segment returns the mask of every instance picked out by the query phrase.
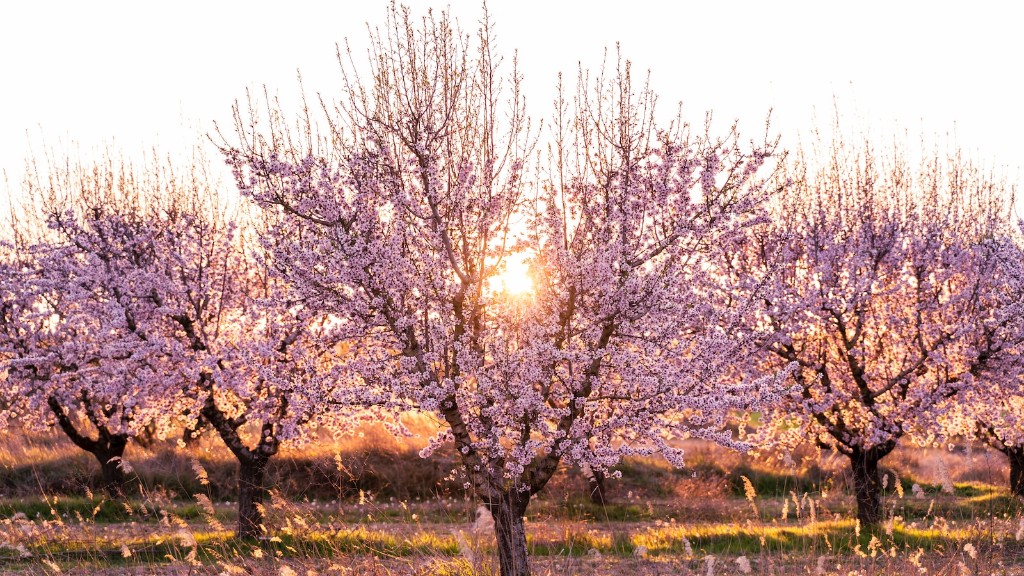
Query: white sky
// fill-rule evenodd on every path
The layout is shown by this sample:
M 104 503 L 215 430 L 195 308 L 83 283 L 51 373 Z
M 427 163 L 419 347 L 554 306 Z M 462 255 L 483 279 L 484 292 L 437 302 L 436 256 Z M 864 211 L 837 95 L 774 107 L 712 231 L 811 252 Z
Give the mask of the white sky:
M 738 117 L 751 135 L 760 130 L 767 110 L 774 107 L 773 126 L 789 145 L 812 128 L 815 115 L 828 125 L 836 98 L 842 113 L 857 117 L 874 132 L 909 131 L 953 135 L 959 145 L 981 161 L 1006 170 L 1019 183 L 1024 162 L 1024 98 L 1021 91 L 1024 50 L 1024 9 L 1011 2 L 742 2 L 491 0 L 490 9 L 497 26 L 499 48 L 508 55 L 517 48 L 533 117 L 548 117 L 558 70 L 574 80 L 578 63 L 596 69 L 601 63 L 604 49 L 619 42 L 637 70 L 649 69 L 664 111 L 682 100 L 687 118 L 699 121 L 707 108 L 723 123 Z M 218 120 L 227 121 L 233 101 L 264 84 L 286 97 L 297 93 L 296 70 L 301 69 L 307 91 L 328 93 L 339 85 L 333 46 L 347 37 L 357 51 L 366 46 L 366 23 L 383 24 L 386 1 L 336 2 L 287 1 L 61 2 L 40 0 L 6 4 L 0 11 L 0 165 L 7 173 L 15 193 L 25 157 L 74 139 L 87 149 L 110 141 L 129 151 L 157 145 L 163 150 L 186 146 Z M 448 6 L 468 30 L 480 17 L 480 1 L 453 0 Z M 409 2 L 417 12 L 446 5 L 417 0 Z

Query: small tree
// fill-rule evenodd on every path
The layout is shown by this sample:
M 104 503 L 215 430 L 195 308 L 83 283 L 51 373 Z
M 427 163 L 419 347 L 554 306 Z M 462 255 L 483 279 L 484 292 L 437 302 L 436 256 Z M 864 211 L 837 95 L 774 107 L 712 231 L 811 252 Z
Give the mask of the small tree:
M 960 432 L 967 438 L 978 438 L 1007 457 L 1009 468 L 1009 489 L 1011 494 L 1024 498 L 1024 444 L 1019 423 L 1024 415 L 1024 395 L 1021 395 L 1019 377 L 1008 382 L 996 382 L 986 381 L 988 390 L 964 393 L 963 404 L 951 409 L 952 413 L 958 414 L 963 420 L 952 426 L 952 430 Z M 969 423 L 969 427 L 961 426 Z
M 727 410 L 755 405 L 778 390 L 776 378 L 727 386 L 723 373 L 746 356 L 748 336 L 724 328 L 728 315 L 710 296 L 711 254 L 729 247 L 741 229 L 757 222 L 767 188 L 760 175 L 774 145 L 742 146 L 735 129 L 719 140 L 678 123 L 661 132 L 654 123 L 654 96 L 645 87 L 635 93 L 628 63 L 620 63 L 613 78 L 582 79 L 572 108 L 561 99 L 555 115 L 549 170 L 527 169 L 536 151 L 514 61 L 510 77 L 501 77 L 487 13 L 473 42 L 444 16 L 427 15 L 419 26 L 406 10 L 392 6 L 384 32 L 373 35 L 367 84 L 342 60 L 345 88 L 340 103 L 326 104 L 329 139 L 319 140 L 307 110 L 294 133 L 280 108 L 269 102 L 270 118 L 237 114 L 238 145 L 224 145 L 242 192 L 277 219 L 268 235 L 276 271 L 289 279 L 293 299 L 337 318 L 337 333 L 352 346 L 346 368 L 360 378 L 367 392 L 352 399 L 393 410 L 416 410 L 437 416 L 444 428 L 423 453 L 453 441 L 467 485 L 494 515 L 502 576 L 529 574 L 523 517 L 530 499 L 544 487 L 562 460 L 604 471 L 625 455 L 661 453 L 680 466 L 683 453 L 670 442 L 693 435 L 740 447 L 720 426 Z M 516 257 L 528 261 L 533 290 L 516 295 L 500 288 L 503 269 Z
M 177 236 L 167 237 L 165 258 L 176 265 L 153 292 L 172 324 L 167 336 L 175 339 L 178 356 L 175 361 L 184 368 L 187 414 L 186 428 L 192 430 L 200 417 L 210 424 L 238 461 L 238 525 L 236 534 L 240 539 L 265 536 L 262 505 L 266 492 L 265 475 L 269 459 L 277 454 L 282 443 L 306 441 L 313 429 L 328 429 L 336 433 L 356 427 L 361 419 L 343 407 L 354 405 L 347 395 L 352 378 L 336 371 L 328 354 L 336 351 L 322 336 L 328 331 L 329 319 L 323 314 L 311 314 L 305 306 L 285 299 L 281 278 L 270 277 L 258 257 L 259 245 L 242 239 L 253 231 L 245 228 L 241 235 L 226 221 L 193 219 Z
M 987 306 L 990 312 L 975 329 L 976 339 L 974 346 L 987 358 L 977 379 L 977 385 L 949 401 L 937 413 L 931 434 L 944 438 L 957 436 L 980 440 L 1007 456 L 1009 467 L 1009 489 L 1015 496 L 1024 496 L 1024 431 L 1021 426 L 1024 416 L 1024 391 L 1022 377 L 1024 361 L 1024 256 L 1019 233 L 1003 237 L 994 237 L 984 242 L 984 248 L 994 255 L 996 264 L 982 279 Z
M 121 181 L 132 183 L 133 201 L 113 203 L 125 212 L 115 229 L 145 246 L 145 258 L 129 251 L 115 258 L 124 294 L 131 294 L 146 306 L 147 313 L 129 318 L 144 343 L 125 344 L 127 370 L 135 370 L 139 377 L 123 395 L 125 403 L 140 395 L 165 398 L 160 420 L 164 430 L 176 424 L 194 431 L 200 418 L 211 424 L 238 462 L 238 538 L 252 538 L 264 535 L 262 506 L 267 463 L 284 442 L 304 440 L 306 429 L 340 422 L 342 427 L 356 424 L 353 420 L 328 421 L 325 410 L 334 403 L 347 404 L 343 396 L 331 393 L 346 381 L 325 364 L 318 334 L 327 318 L 307 313 L 302 305 L 281 299 L 282 279 L 268 277 L 259 244 L 252 241 L 254 222 L 237 213 L 233 220 L 201 156 L 182 168 L 157 160 Z M 153 346 L 160 359 L 158 379 L 139 363 L 144 346 Z M 91 259 L 105 260 L 102 245 L 86 242 L 77 244 Z
M 167 377 L 166 354 L 146 326 L 158 312 L 144 291 L 146 268 L 154 265 L 153 239 L 156 231 L 140 208 L 139 185 L 131 172 L 109 155 L 96 165 L 50 162 L 45 180 L 36 177 L 26 181 L 31 208 L 17 220 L 15 239 L 9 244 L 2 328 L 3 347 L 8 358 L 5 417 L 16 417 L 27 427 L 57 425 L 76 446 L 94 455 L 102 468 L 102 487 L 114 497 L 124 494 L 124 450 L 131 437 L 165 419 L 178 395 Z
M 781 426 L 766 429 L 789 444 L 811 439 L 820 447 L 837 451 L 850 459 L 859 521 L 874 525 L 882 520 L 879 462 L 909 433 L 926 430 L 943 401 L 971 388 L 992 361 L 1001 341 L 989 341 L 986 326 L 997 312 L 986 294 L 985 279 L 995 271 L 996 259 L 984 242 L 1005 230 L 1009 205 L 1006 187 L 960 157 L 934 154 L 914 169 L 896 149 L 879 156 L 870 144 L 852 145 L 838 136 L 831 146 L 798 155 L 785 175 L 791 182 L 772 205 L 773 223 L 752 233 L 747 248 L 735 254 L 732 265 L 739 276 L 762 293 L 763 306 L 752 321 L 773 334 L 762 343 L 776 358 L 768 367 L 796 362 L 800 394 L 763 419 Z

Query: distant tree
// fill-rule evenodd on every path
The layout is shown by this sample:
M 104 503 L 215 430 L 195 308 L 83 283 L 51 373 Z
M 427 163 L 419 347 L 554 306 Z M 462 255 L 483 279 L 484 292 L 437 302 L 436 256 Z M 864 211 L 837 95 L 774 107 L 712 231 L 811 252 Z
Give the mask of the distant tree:
M 360 377 L 366 392 L 351 399 L 394 411 L 413 410 L 437 416 L 444 428 L 423 453 L 453 441 L 467 485 L 494 515 L 502 576 L 529 574 L 523 514 L 563 460 L 604 471 L 625 455 L 663 453 L 674 465 L 682 465 L 682 453 L 671 441 L 695 435 L 738 448 L 744 446 L 721 429 L 725 412 L 770 401 L 780 388 L 777 377 L 730 385 L 723 374 L 748 354 L 749 334 L 727 330 L 729 313 L 710 297 L 711 254 L 730 248 L 742 229 L 759 221 L 774 144 L 743 146 L 735 129 L 719 139 L 675 123 L 660 131 L 654 121 L 654 95 L 645 87 L 635 92 L 628 63 L 620 62 L 613 78 L 582 79 L 572 108 L 560 98 L 552 128 L 549 170 L 530 170 L 537 138 L 527 117 L 514 60 L 510 76 L 501 77 L 488 15 L 473 40 L 433 13 L 419 21 L 393 5 L 383 32 L 373 34 L 365 83 L 342 54 L 344 90 L 338 103 L 325 103 L 328 138 L 319 139 L 308 109 L 296 124 L 271 100 L 269 117 L 259 117 L 254 104 L 237 114 L 237 141 L 224 147 L 242 193 L 275 217 L 266 236 L 276 272 L 289 280 L 290 298 L 336 319 L 338 333 L 351 347 L 346 369 Z M 533 291 L 515 296 L 500 288 L 503 270 L 514 257 L 528 260 Z
M 351 404 L 340 391 L 349 379 L 324 358 L 335 350 L 320 337 L 330 320 L 282 297 L 283 279 L 268 275 L 261 245 L 253 240 L 255 221 L 238 214 L 244 226 L 233 220 L 202 157 L 182 166 L 155 156 L 138 166 L 111 155 L 93 164 L 50 163 L 46 184 L 32 180 L 29 192 L 36 201 L 41 232 L 32 242 L 9 243 L 4 266 L 13 271 L 2 280 L 2 348 L 10 381 L 0 418 L 16 417 L 33 425 L 58 425 L 77 446 L 94 454 L 102 466 L 105 489 L 119 495 L 124 479 L 120 466 L 126 444 L 136 435 L 165 437 L 173 431 L 196 429 L 200 419 L 210 424 L 239 462 L 239 537 L 257 537 L 265 534 L 262 511 L 267 463 L 283 442 L 303 441 L 314 428 L 341 430 L 358 425 L 358 416 L 342 408 Z M 81 426 L 94 429 L 94 439 Z
M 944 440 L 956 437 L 981 440 L 1007 457 L 1010 471 L 1009 488 L 1012 494 L 1024 497 L 1024 379 L 1024 252 L 1019 234 L 990 238 L 983 246 L 994 255 L 996 264 L 982 278 L 985 299 L 990 312 L 976 328 L 974 345 L 987 359 L 977 377 L 977 385 L 946 402 L 936 415 L 934 426 L 929 431 L 934 437 Z
M 1021 419 L 1024 415 L 1024 396 L 1021 392 L 1019 377 L 1010 382 L 991 383 L 989 388 L 964 394 L 963 403 L 950 408 L 950 412 L 964 419 L 960 424 L 970 424 L 969 428 L 952 427 L 953 431 L 960 431 L 964 437 L 979 439 L 1006 456 L 1009 467 L 1009 491 L 1015 496 L 1024 497 L 1024 442 L 1020 430 Z M 998 392 L 998 394 L 989 394 L 985 392 Z
M 102 469 L 102 487 L 114 497 L 124 494 L 124 450 L 132 437 L 164 420 L 179 396 L 172 377 L 168 379 L 167 353 L 147 327 L 160 313 L 143 288 L 148 284 L 148 270 L 157 264 L 154 242 L 159 232 L 143 208 L 140 188 L 145 186 L 128 167 L 109 154 L 100 162 L 90 165 L 51 161 L 45 169 L 46 178 L 30 177 L 25 187 L 31 202 L 14 227 L 15 233 L 7 251 L 0 344 L 6 358 L 8 385 L 4 389 L 3 419 L 14 418 L 27 428 L 57 425 L 78 447 L 94 455 Z
M 879 462 L 909 433 L 925 433 L 946 400 L 975 387 L 978 378 L 993 362 L 1004 335 L 992 339 L 988 327 L 1004 306 L 987 297 L 986 280 L 999 265 L 987 242 L 1007 230 L 1010 190 L 959 155 L 927 155 L 915 169 L 898 148 L 879 153 L 867 140 L 852 144 L 840 135 L 830 144 L 799 153 L 782 176 L 790 182 L 772 204 L 772 224 L 753 231 L 745 249 L 731 256 L 735 282 L 745 278 L 751 294 L 761 294 L 763 305 L 751 322 L 772 334 L 761 343 L 775 356 L 766 366 L 769 370 L 794 362 L 801 366 L 795 377 L 802 392 L 767 415 L 765 431 L 777 435 L 785 445 L 811 440 L 823 448 L 836 450 L 850 460 L 860 522 L 874 525 L 882 520 Z
M 601 505 L 605 505 L 609 503 L 606 485 L 606 474 L 602 469 L 595 470 L 588 466 L 584 465 L 581 470 L 588 484 L 588 492 L 589 498 L 592 504 Z
M 238 461 L 238 538 L 264 537 L 268 530 L 263 524 L 262 504 L 266 494 L 265 475 L 268 462 L 285 442 L 300 443 L 309 439 L 312 432 L 320 429 L 337 433 L 355 428 L 361 419 L 345 408 L 354 404 L 346 397 L 353 379 L 338 371 L 328 355 L 337 353 L 330 341 L 321 337 L 328 331 L 330 320 L 326 315 L 310 313 L 307 306 L 285 298 L 282 278 L 268 275 L 259 244 L 251 240 L 252 224 L 241 229 L 224 219 L 193 217 L 163 244 L 164 260 L 175 264 L 152 292 L 172 324 L 166 335 L 174 340 L 177 352 L 174 361 L 184 374 L 186 430 L 194 430 L 200 417 L 211 426 Z

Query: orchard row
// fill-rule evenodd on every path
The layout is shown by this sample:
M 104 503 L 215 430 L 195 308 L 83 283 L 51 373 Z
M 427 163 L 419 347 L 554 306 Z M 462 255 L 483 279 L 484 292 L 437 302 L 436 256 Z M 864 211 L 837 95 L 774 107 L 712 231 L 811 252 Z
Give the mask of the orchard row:
M 681 466 L 677 440 L 696 436 L 739 449 L 812 443 L 850 458 L 861 522 L 881 521 L 879 462 L 902 441 L 933 443 L 954 436 L 979 437 L 1010 456 L 1012 490 L 1024 493 L 1022 370 L 1024 253 L 1013 215 L 1013 187 L 955 152 L 934 151 L 915 161 L 897 145 L 879 150 L 868 140 L 836 139 L 785 154 L 775 139 L 660 122 L 652 92 L 633 83 L 627 60 L 563 90 L 549 119 L 531 124 L 515 70 L 503 77 L 487 21 L 475 37 L 463 36 L 443 15 L 417 21 L 393 6 L 387 26 L 372 35 L 368 68 L 342 64 L 346 90 L 319 110 L 290 114 L 272 100 L 238 105 L 234 130 L 216 142 L 234 177 L 234 187 L 218 184 L 206 159 L 175 163 L 156 156 L 134 166 L 113 152 L 92 163 L 53 158 L 24 183 L 25 197 L 0 248 L 0 354 L 6 379 L 0 390 L 0 426 L 59 427 L 77 446 L 97 456 L 108 491 L 120 491 L 119 459 L 132 438 L 146 431 L 166 436 L 211 425 L 239 462 L 239 537 L 262 535 L 263 471 L 284 442 L 299 444 L 323 432 L 346 434 L 365 421 L 385 422 L 398 435 L 405 412 L 433 415 L 442 429 L 423 452 L 453 443 L 465 484 L 494 515 L 502 574 L 529 574 L 522 514 L 561 463 L 574 463 L 604 473 L 625 456 L 657 453 Z M 526 262 L 529 290 L 516 293 L 502 288 L 510 261 Z M 730 417 L 752 409 L 762 414 L 757 430 L 727 431 Z

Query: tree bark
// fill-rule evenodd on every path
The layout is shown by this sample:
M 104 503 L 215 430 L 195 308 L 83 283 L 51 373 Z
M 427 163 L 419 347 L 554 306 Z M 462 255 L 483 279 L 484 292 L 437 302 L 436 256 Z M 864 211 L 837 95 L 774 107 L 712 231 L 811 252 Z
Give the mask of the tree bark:
M 500 571 L 500 576 L 529 576 L 530 572 L 526 542 L 525 527 L 523 518 L 530 499 L 530 493 L 513 491 L 501 494 L 498 498 L 489 500 L 485 503 L 494 518 L 494 524 L 497 540 Z
M 211 394 L 206 400 L 201 413 L 207 422 L 214 427 L 223 441 L 239 462 L 238 481 L 239 502 L 238 507 L 238 522 L 236 537 L 242 539 L 263 537 L 266 533 L 262 508 L 266 493 L 264 481 L 266 468 L 269 458 L 277 453 L 278 445 L 272 424 L 264 422 L 261 428 L 259 440 L 255 449 L 250 449 L 245 446 L 238 430 L 245 422 L 241 419 L 228 419 L 218 407 Z
M 1012 495 L 1020 497 L 1024 497 L 1024 447 L 1020 446 L 1006 447 L 1002 452 L 1008 457 L 1010 468 L 1009 487 Z
M 583 472 L 587 478 L 588 484 L 589 497 L 591 502 L 596 505 L 604 505 L 608 503 L 605 485 L 606 476 L 604 472 L 586 467 Z
M 80 433 L 76 426 L 56 397 L 51 396 L 47 400 L 48 405 L 56 418 L 58 425 L 68 438 L 77 446 L 93 455 L 100 464 L 102 480 L 101 489 L 113 498 L 118 499 L 124 496 L 126 479 L 121 464 L 121 460 L 128 441 L 128 436 L 124 434 L 111 434 L 101 423 L 94 421 L 98 434 L 95 440 Z
M 266 459 L 254 458 L 247 461 L 240 460 L 238 479 L 238 487 L 239 497 L 237 537 L 242 539 L 257 538 L 264 536 L 263 515 L 262 508 L 266 492 L 264 480 L 267 463 Z
M 101 435 L 97 447 L 93 453 L 101 467 L 101 489 L 111 497 L 117 499 L 124 497 L 126 480 L 122 460 L 128 439 L 126 435 Z
M 878 468 L 879 458 L 869 452 L 867 453 L 858 450 L 850 457 L 852 468 L 857 508 L 857 517 L 862 526 L 874 526 L 880 524 L 882 520 L 881 482 Z

